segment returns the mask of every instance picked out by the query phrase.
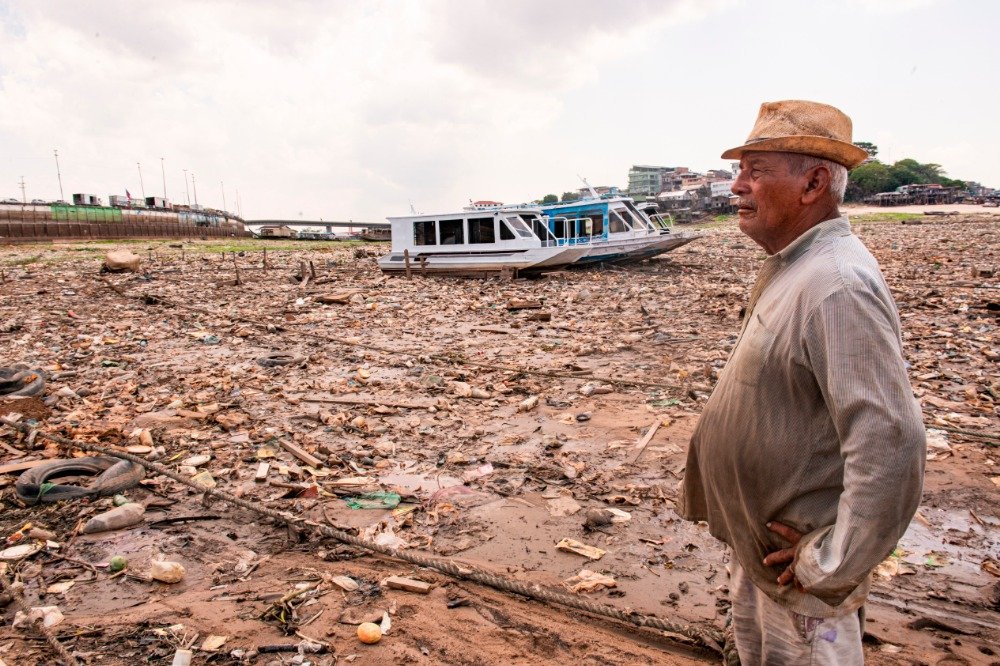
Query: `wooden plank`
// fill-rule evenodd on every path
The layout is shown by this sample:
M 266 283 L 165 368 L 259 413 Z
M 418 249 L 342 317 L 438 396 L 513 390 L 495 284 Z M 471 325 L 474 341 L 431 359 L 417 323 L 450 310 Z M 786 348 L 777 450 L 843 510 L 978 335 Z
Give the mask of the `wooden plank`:
M 307 452 L 293 443 L 282 440 L 277 441 L 284 449 L 303 462 L 315 468 L 320 468 L 325 467 L 325 463 Z
M 43 459 L 26 461 L 8 464 L 0 466 L 0 474 L 6 474 L 23 471 L 29 469 L 30 469 L 41 465 L 49 461 Z
M 432 586 L 432 584 L 409 578 L 397 576 L 391 576 L 385 581 L 387 586 L 391 589 L 396 589 L 423 594 L 428 594 Z
M 658 420 L 652 424 L 643 438 L 637 443 L 636 448 L 640 449 L 636 456 L 631 463 L 635 464 L 639 459 L 652 439 L 659 427 L 662 421 Z
M 255 476 L 255 482 L 263 482 L 267 477 L 269 470 L 270 466 L 270 462 L 261 462 L 258 466 Z
M 507 303 L 506 308 L 508 311 L 512 311 L 528 309 L 542 309 L 542 302 L 536 300 L 512 299 Z

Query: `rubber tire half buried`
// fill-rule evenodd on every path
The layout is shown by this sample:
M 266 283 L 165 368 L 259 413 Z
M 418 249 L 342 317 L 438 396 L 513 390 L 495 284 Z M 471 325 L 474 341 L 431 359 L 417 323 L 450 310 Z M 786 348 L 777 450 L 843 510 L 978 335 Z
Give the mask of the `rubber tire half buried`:
M 130 461 L 109 457 L 81 457 L 83 458 L 54 460 L 23 472 L 15 482 L 15 489 L 21 500 L 29 504 L 47 503 L 65 500 L 114 495 L 133 487 L 143 478 L 145 471 L 143 467 Z M 51 479 L 62 477 L 88 475 L 94 476 L 93 481 L 86 486 L 66 485 L 55 484 L 43 493 L 42 488 Z

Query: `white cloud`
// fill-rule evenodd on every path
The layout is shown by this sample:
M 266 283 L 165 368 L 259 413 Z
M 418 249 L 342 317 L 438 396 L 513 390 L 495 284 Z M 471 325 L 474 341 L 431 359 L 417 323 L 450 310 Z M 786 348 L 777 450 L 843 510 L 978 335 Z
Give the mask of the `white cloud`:
M 928 7 L 940 0 L 847 0 L 847 4 L 861 9 L 869 13 L 886 15 L 903 13 Z
M 238 185 L 249 215 L 280 215 L 288 211 L 326 217 L 376 217 L 395 212 L 411 197 L 432 206 L 456 205 L 470 196 L 469 182 L 541 179 L 524 138 L 555 126 L 564 112 L 563 94 L 597 80 L 597 73 L 639 49 L 652 30 L 674 22 L 695 20 L 726 2 L 639 0 L 619 6 L 600 1 L 502 2 L 443 0 L 427 3 L 361 3 L 305 0 L 230 2 L 179 1 L 153 4 L 116 0 L 100 3 L 11 1 L 0 30 L 5 46 L 0 61 L 0 139 L 23 162 L 39 163 L 30 181 L 47 184 L 46 196 L 54 196 L 47 161 L 53 147 L 59 147 L 69 190 L 102 193 L 138 188 L 135 161 L 142 161 L 147 193 L 160 191 L 159 157 L 166 157 L 169 196 L 183 199 L 182 167 L 197 173 L 200 201 L 221 205 L 218 181 L 225 179 L 230 193 Z M 0 162 L 5 175 L 22 167 Z M 536 181 L 529 191 L 550 186 Z

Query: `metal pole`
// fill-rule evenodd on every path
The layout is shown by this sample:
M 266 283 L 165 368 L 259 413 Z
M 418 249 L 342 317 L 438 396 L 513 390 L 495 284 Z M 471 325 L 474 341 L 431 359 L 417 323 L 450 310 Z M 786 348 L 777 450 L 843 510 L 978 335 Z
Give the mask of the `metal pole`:
M 196 184 L 195 174 L 193 173 L 191 174 L 192 188 L 194 193 L 195 205 L 197 208 L 198 204 Z
M 165 158 L 161 157 L 161 172 L 163 183 L 163 195 L 165 201 L 167 198 L 166 184 L 165 179 L 165 174 L 164 159 Z
M 55 159 L 57 170 L 57 176 L 59 184 L 60 194 L 60 200 L 64 200 L 63 185 L 62 185 L 60 168 L 58 158 L 58 151 L 56 148 L 54 151 Z
M 220 180 L 220 187 L 222 191 L 223 207 L 223 211 L 227 211 L 227 208 L 224 189 L 224 182 Z
M 186 203 L 190 208 L 190 194 L 188 186 L 187 170 L 183 169 L 185 179 L 185 183 Z
M 141 192 L 144 200 L 146 198 L 142 176 L 141 169 L 141 164 L 137 161 L 137 166 L 140 182 Z

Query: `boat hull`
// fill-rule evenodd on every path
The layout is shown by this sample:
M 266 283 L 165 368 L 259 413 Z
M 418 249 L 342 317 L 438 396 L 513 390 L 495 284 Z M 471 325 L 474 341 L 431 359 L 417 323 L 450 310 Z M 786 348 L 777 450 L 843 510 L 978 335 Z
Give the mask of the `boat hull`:
M 534 271 L 554 268 L 572 264 L 586 253 L 586 248 L 572 247 L 541 247 L 521 250 L 478 252 L 432 252 L 411 254 L 409 258 L 410 270 L 426 273 L 494 273 L 506 271 Z M 406 259 L 402 252 L 392 252 L 380 259 L 378 263 L 382 271 L 388 273 L 406 272 Z
M 589 250 L 575 265 L 582 266 L 597 263 L 611 263 L 646 259 L 677 248 L 694 240 L 695 236 L 684 236 L 677 234 L 661 235 L 657 234 L 640 237 L 635 236 L 618 239 L 612 238 L 606 241 L 602 240 L 594 241 L 588 246 Z

